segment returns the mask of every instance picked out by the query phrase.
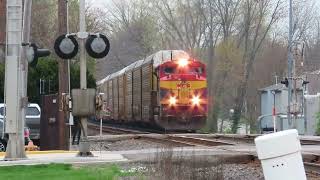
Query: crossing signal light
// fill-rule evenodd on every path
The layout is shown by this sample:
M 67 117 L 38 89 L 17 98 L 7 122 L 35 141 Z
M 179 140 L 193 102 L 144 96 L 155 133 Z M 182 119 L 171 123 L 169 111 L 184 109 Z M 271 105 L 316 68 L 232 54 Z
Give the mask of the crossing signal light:
M 303 81 L 302 85 L 306 85 L 311 82 L 303 80 Z
M 85 46 L 86 50 L 89 55 L 90 56 L 97 59 L 102 58 L 104 58 L 109 53 L 110 47 L 110 43 L 108 39 L 105 35 L 101 34 L 96 34 L 98 35 L 89 35 L 86 41 Z
M 38 58 L 43 57 L 49 56 L 50 54 L 50 50 L 46 49 L 37 48 L 39 47 L 36 44 L 32 43 L 31 43 L 28 48 L 26 53 L 27 59 L 30 65 L 30 66 L 34 67 L 36 66 L 38 62 Z
M 280 84 L 284 84 L 287 88 L 289 84 L 288 78 L 286 78 L 280 82 L 282 83 Z
M 66 36 L 65 34 L 60 36 L 56 39 L 54 46 L 55 53 L 61 58 L 64 59 L 71 59 L 77 55 L 79 46 L 77 41 L 74 36 Z

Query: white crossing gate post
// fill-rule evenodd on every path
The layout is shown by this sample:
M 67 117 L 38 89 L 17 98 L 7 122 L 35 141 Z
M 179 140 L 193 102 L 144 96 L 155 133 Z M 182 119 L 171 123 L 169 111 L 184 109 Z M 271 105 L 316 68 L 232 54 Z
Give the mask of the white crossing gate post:
M 262 136 L 255 138 L 255 141 L 258 157 L 261 161 L 262 166 L 265 180 L 306 180 L 306 176 L 301 153 L 301 148 L 300 141 L 298 136 L 298 132 L 295 128 L 290 130 L 282 131 Z

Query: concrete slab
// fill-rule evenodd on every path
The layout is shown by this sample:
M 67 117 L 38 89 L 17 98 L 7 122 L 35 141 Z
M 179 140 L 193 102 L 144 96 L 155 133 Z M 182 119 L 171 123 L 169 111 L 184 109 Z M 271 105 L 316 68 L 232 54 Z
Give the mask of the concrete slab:
M 94 157 L 76 157 L 77 152 L 71 152 L 65 151 L 67 152 L 53 153 L 43 153 L 35 154 L 37 153 L 27 155 L 28 158 L 23 160 L 11 161 L 5 161 L 3 160 L 4 156 L 0 156 L 1 160 L 0 161 L 0 166 L 22 165 L 30 165 L 43 164 L 58 163 L 79 164 L 88 164 L 93 163 L 95 164 L 100 163 L 115 162 L 119 162 L 126 161 L 128 160 L 121 155 L 121 154 L 114 152 L 108 152 L 104 151 L 100 153 L 96 151 L 92 152 L 94 155 Z

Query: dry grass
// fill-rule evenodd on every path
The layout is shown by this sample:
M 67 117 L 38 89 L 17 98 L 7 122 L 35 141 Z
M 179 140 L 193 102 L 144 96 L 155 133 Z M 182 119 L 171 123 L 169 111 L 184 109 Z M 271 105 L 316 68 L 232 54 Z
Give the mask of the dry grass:
M 160 150 L 154 158 L 151 164 L 148 165 L 148 170 L 146 174 L 146 179 L 159 180 L 196 180 L 194 179 L 201 180 L 219 180 L 223 179 L 223 161 L 208 159 L 211 158 L 206 156 L 202 157 L 196 156 L 193 152 L 186 157 L 182 155 L 182 151 L 174 151 L 172 147 L 167 147 Z

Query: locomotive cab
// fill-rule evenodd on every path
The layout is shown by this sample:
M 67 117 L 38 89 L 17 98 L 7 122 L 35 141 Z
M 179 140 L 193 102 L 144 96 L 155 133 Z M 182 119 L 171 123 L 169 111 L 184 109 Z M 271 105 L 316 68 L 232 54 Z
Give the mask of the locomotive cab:
M 194 130 L 198 129 L 204 125 L 207 117 L 207 86 L 205 65 L 199 61 L 189 58 L 177 58 L 162 64 L 159 69 L 160 73 L 160 99 L 162 119 L 163 126 L 166 126 L 166 129 L 175 129 L 179 126 L 179 129 Z

